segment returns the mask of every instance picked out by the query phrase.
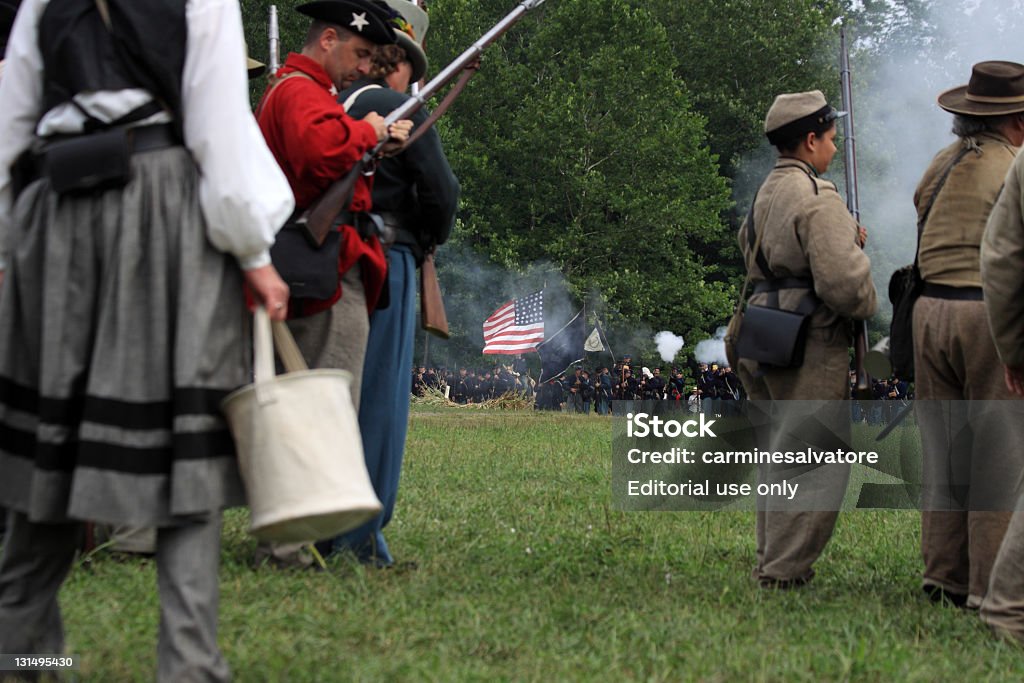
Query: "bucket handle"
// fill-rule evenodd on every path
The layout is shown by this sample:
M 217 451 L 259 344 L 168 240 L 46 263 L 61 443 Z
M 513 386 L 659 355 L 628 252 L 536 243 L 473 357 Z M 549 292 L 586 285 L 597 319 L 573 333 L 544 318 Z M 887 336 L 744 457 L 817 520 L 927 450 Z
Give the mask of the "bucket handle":
M 286 372 L 293 372 L 307 370 L 308 366 L 291 333 L 286 324 L 281 321 L 274 321 L 272 325 L 265 307 L 260 306 L 255 309 L 253 331 L 255 387 L 257 391 L 257 400 L 261 405 L 274 400 L 269 390 L 276 374 L 273 360 L 275 348 L 281 359 Z

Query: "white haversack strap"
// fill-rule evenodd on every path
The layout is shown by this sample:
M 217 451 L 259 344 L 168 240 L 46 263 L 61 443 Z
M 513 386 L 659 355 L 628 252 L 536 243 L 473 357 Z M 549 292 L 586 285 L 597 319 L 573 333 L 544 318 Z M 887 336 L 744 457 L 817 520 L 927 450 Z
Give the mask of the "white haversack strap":
M 343 108 L 348 111 L 362 93 L 368 90 L 383 87 L 376 84 L 369 84 L 353 92 L 343 103 Z

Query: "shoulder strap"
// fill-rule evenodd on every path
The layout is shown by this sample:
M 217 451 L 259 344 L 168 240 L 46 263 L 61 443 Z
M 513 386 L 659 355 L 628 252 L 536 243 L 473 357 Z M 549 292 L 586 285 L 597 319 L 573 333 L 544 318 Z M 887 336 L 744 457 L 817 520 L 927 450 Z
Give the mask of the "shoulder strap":
M 752 255 L 759 255 L 763 258 L 760 251 L 761 234 L 757 234 L 754 221 L 754 207 L 760 188 L 758 188 L 751 203 L 747 218 L 748 234 L 748 240 L 751 240 L 752 246 Z M 751 261 L 748 259 L 746 263 L 747 275 L 740 295 L 735 306 L 734 310 L 737 314 L 742 308 L 751 279 Z
M 918 256 L 922 235 L 932 208 L 953 169 L 966 155 L 968 151 L 971 151 L 972 147 L 964 145 L 952 161 L 945 169 L 935 189 L 929 198 L 927 205 L 918 222 L 917 229 L 917 242 L 915 253 L 914 267 L 918 268 Z
M 748 226 L 748 242 L 751 247 L 751 252 L 758 266 L 768 281 L 777 281 L 781 284 L 788 278 L 776 279 L 760 247 L 762 234 L 757 233 L 754 218 L 754 210 L 760 186 L 750 206 L 747 222 Z M 795 312 L 806 314 L 812 312 L 817 305 L 818 299 L 812 286 L 810 291 L 805 295 Z M 750 280 L 751 264 L 748 259 L 747 266 L 747 277 L 736 308 L 737 312 L 745 299 Z M 782 287 L 773 289 L 769 293 L 769 306 L 779 308 L 779 291 Z M 811 181 L 817 195 L 817 182 L 808 174 Z
M 271 95 L 281 83 L 293 77 L 303 77 L 311 81 L 315 80 L 306 73 L 299 71 L 293 71 L 283 76 L 279 77 L 262 98 L 255 113 L 255 117 L 259 118 L 267 101 L 268 101 Z
M 795 168 L 804 172 L 812 184 L 812 188 L 815 195 L 819 195 L 819 188 L 814 175 L 802 164 L 806 164 L 808 162 L 801 162 L 801 164 L 785 164 L 777 166 L 776 168 Z
M 94 0 L 103 22 L 110 32 L 112 29 L 109 7 L 106 0 Z
M 748 242 L 751 248 L 751 252 L 754 257 L 759 268 L 765 275 L 767 279 L 773 279 L 773 274 L 765 256 L 760 248 L 761 234 L 757 234 L 755 239 L 756 229 L 754 219 L 754 208 L 757 197 L 757 192 L 756 192 L 748 214 Z M 748 274 L 750 270 L 750 266 L 748 262 Z
M 366 91 L 373 89 L 378 89 L 382 87 L 381 85 L 371 83 L 362 87 L 350 94 L 348 98 L 345 99 L 342 106 L 347 112 L 357 100 L 360 95 Z

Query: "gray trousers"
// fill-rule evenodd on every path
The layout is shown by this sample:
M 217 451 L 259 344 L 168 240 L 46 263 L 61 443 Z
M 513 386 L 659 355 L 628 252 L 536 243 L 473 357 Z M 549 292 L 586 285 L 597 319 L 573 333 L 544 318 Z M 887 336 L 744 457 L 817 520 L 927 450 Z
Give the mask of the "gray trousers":
M 756 565 L 752 573 L 756 579 L 807 580 L 813 576 L 812 566 L 824 550 L 838 521 L 838 510 L 847 486 L 849 468 L 830 466 L 792 473 L 790 480 L 805 481 L 804 490 L 813 487 L 817 494 L 809 506 L 803 505 L 798 509 L 777 500 L 759 498 L 756 516 Z M 756 364 L 747 360 L 740 360 L 738 372 L 750 398 L 757 401 L 827 400 L 836 402 L 837 418 L 839 408 L 845 410 L 847 434 L 849 429 L 849 411 L 839 403 L 848 397 L 848 343 L 844 326 L 838 325 L 823 331 L 813 329 L 805 349 L 804 363 L 800 368 L 768 370 L 762 374 Z M 772 417 L 772 426 L 764 425 L 767 434 L 787 433 L 789 427 Z M 780 480 L 786 476 L 769 468 L 761 473 L 762 479 Z M 770 443 L 774 436 L 766 436 L 761 443 Z
M 230 680 L 230 671 L 217 646 L 218 601 L 219 597 L 218 575 L 220 548 L 221 516 L 219 512 L 181 526 L 158 528 L 156 555 L 161 612 L 157 656 L 157 681 L 203 683 Z M 70 569 L 82 534 L 82 525 L 76 522 L 61 524 L 38 524 L 30 522 L 24 514 L 12 511 L 8 518 L 8 529 L 0 562 L 0 653 L 57 654 L 64 650 L 63 624 L 57 600 L 58 592 Z
M 289 320 L 288 327 L 310 368 L 329 368 L 346 370 L 352 374 L 351 392 L 355 410 L 358 412 L 361 390 L 361 381 L 369 331 L 369 317 L 361 274 L 361 266 L 357 263 L 342 277 L 342 298 L 329 309 L 308 317 Z M 307 542 L 285 543 L 259 543 L 256 553 L 256 563 L 269 556 L 292 566 L 310 566 L 314 558 L 302 548 L 319 539 L 311 539 Z
M 342 279 L 342 298 L 329 309 L 308 317 L 288 320 L 288 327 L 310 368 L 329 368 L 346 370 L 353 375 L 351 390 L 355 409 L 358 409 L 364 360 L 369 332 L 369 317 L 361 274 L 361 267 L 358 263 L 345 273 Z
M 1024 470 L 1024 455 L 1019 447 L 1024 435 L 1021 416 L 1022 406 L 1004 385 L 1002 365 L 988 331 L 987 315 L 983 301 L 950 300 L 921 296 L 914 308 L 914 358 L 916 374 L 916 415 L 921 431 L 922 455 L 922 555 L 924 563 L 923 584 L 968 597 L 968 605 L 977 607 L 988 590 L 992 569 L 1020 491 L 1020 480 Z
M 982 621 L 988 624 L 997 634 L 1024 644 L 1024 512 L 1018 511 L 1013 514 L 1007 530 L 995 559 L 987 592 L 981 604 L 979 612 Z M 1024 506 L 1023 498 L 1020 506 Z

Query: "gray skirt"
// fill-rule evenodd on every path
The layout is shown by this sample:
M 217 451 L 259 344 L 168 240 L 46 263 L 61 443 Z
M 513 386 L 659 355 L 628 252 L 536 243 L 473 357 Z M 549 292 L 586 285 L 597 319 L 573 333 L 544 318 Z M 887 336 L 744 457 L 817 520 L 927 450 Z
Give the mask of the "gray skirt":
M 190 516 L 244 503 L 232 440 L 218 407 L 224 395 L 250 380 L 251 368 L 250 318 L 244 306 L 242 274 L 234 259 L 210 245 L 198 198 L 198 172 L 188 153 L 179 146 L 134 155 L 132 180 L 124 188 L 89 196 L 58 197 L 44 178 L 26 188 L 16 201 L 9 265 L 0 293 L 0 503 L 24 512 L 34 521 L 92 520 L 118 524 L 163 526 L 175 524 Z

